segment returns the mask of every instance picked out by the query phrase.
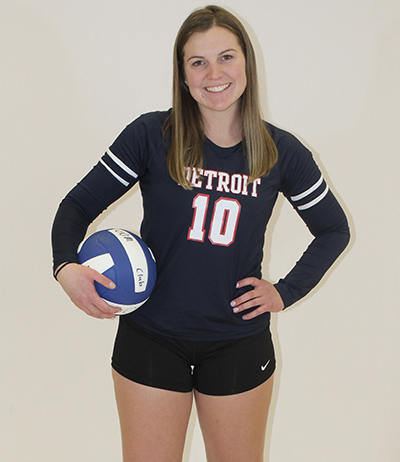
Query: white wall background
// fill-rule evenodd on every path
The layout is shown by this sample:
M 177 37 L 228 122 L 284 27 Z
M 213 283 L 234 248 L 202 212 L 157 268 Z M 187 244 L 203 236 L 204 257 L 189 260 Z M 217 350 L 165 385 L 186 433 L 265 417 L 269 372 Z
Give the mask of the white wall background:
M 0 0 L 0 35 L 1 275 L 2 318 L 0 322 L 0 460 L 10 462 L 93 462 L 121 460 L 118 422 L 110 374 L 109 359 L 117 324 L 86 317 L 70 303 L 51 276 L 50 227 L 58 204 L 67 191 L 87 172 L 126 124 L 143 112 L 169 108 L 171 97 L 171 60 L 173 41 L 181 22 L 199 3 L 193 0 L 155 1 L 101 0 Z M 400 3 L 395 0 L 226 0 L 224 5 L 234 11 L 248 27 L 257 50 L 265 117 L 296 134 L 311 148 L 349 216 L 353 242 L 317 290 L 292 309 L 273 317 L 272 325 L 279 362 L 267 439 L 266 460 L 273 462 L 398 462 L 400 458 L 399 338 L 400 312 L 398 307 L 399 263 L 398 147 L 400 88 Z M 289 205 L 280 200 L 267 236 L 265 274 L 274 281 L 286 273 L 311 238 Z M 138 230 L 140 219 L 140 195 L 136 189 L 96 223 L 96 227 L 123 226 Z M 200 432 L 193 414 L 184 462 L 206 461 Z

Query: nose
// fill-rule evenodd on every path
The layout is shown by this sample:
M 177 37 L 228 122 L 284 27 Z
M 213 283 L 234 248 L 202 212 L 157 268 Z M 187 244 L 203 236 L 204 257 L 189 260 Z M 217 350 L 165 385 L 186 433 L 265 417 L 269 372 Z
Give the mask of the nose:
M 209 63 L 208 70 L 208 77 L 212 80 L 216 80 L 220 79 L 223 75 L 223 71 L 219 63 Z

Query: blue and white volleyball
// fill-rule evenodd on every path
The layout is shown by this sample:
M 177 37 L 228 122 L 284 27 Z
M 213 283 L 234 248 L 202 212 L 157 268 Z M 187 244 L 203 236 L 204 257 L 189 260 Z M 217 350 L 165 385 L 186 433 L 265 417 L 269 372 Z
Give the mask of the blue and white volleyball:
M 92 268 L 111 279 L 117 286 L 113 289 L 109 289 L 95 282 L 96 289 L 101 298 L 110 305 L 119 307 L 123 310 L 117 314 L 126 314 L 135 310 L 144 304 L 150 296 L 156 281 L 156 263 L 152 252 L 143 240 L 135 234 L 127 230 L 114 228 L 95 232 L 82 242 L 78 251 L 78 257 L 81 264 Z

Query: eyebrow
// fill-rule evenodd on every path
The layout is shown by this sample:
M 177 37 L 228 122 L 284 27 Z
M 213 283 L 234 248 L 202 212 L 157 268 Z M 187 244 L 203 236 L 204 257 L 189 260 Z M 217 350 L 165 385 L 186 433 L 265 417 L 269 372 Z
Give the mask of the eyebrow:
M 229 48 L 221 52 L 217 55 L 220 56 L 228 52 L 232 51 L 237 52 L 237 50 L 233 48 Z M 195 55 L 188 58 L 187 61 L 190 61 L 192 59 L 205 59 L 205 56 Z

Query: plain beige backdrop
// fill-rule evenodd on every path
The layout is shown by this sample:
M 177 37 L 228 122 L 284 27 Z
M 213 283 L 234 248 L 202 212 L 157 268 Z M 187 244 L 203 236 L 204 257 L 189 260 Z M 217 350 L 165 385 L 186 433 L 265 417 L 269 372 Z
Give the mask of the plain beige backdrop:
M 50 228 L 58 204 L 71 187 L 92 167 L 125 125 L 142 113 L 170 107 L 172 45 L 178 29 L 185 17 L 201 3 L 191 0 L 12 0 L 0 0 L 0 97 L 1 213 L 0 430 L 0 461 L 11 462 L 120 462 L 119 430 L 109 365 L 117 322 L 99 321 L 85 316 L 71 304 L 51 275 Z M 297 135 L 312 151 L 347 213 L 352 230 L 352 243 L 312 295 L 285 312 L 273 316 L 272 327 L 279 362 L 267 437 L 266 460 L 277 462 L 398 462 L 400 425 L 399 272 L 399 202 L 400 4 L 397 0 L 226 0 L 225 5 L 241 18 L 247 26 L 257 52 L 265 118 Z M 264 275 L 274 281 L 287 273 L 312 237 L 287 203 L 280 199 L 266 236 Z M 138 231 L 141 217 L 140 195 L 137 187 L 93 225 L 90 230 L 122 226 Z M 184 462 L 205 462 L 204 448 L 194 412 L 188 435 Z

